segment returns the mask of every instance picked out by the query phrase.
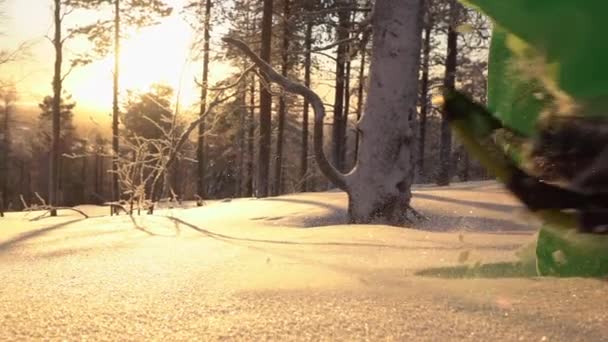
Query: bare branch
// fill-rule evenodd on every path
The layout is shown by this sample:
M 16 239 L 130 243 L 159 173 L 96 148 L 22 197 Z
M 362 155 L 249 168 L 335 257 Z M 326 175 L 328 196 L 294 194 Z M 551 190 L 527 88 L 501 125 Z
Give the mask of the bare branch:
M 0 65 L 8 63 L 13 62 L 24 56 L 28 54 L 31 47 L 33 45 L 32 42 L 22 42 L 18 47 L 11 51 L 0 51 Z
M 240 84 L 244 77 L 250 72 L 254 70 L 255 66 L 256 65 L 252 64 L 243 71 L 236 81 L 231 84 L 225 86 L 208 88 L 211 91 L 224 91 L 235 87 Z M 203 86 L 201 85 L 199 84 L 199 86 Z
M 358 40 L 359 39 L 355 36 L 356 37 L 352 37 L 336 41 L 327 45 L 311 49 L 310 52 L 313 52 L 311 53 L 327 50 L 343 44 Z
M 341 12 L 345 11 L 354 12 L 371 12 L 373 8 L 369 7 L 346 6 L 336 7 L 330 8 L 314 11 L 308 11 L 304 13 L 299 13 L 288 20 L 293 20 L 301 16 L 305 16 L 314 17 L 325 14 Z
M 317 164 L 322 172 L 339 188 L 346 191 L 348 187 L 345 175 L 340 172 L 332 165 L 328 161 L 323 150 L 323 122 L 325 115 L 325 110 L 322 101 L 318 95 L 310 89 L 302 84 L 291 81 L 277 72 L 267 63 L 258 56 L 242 41 L 228 37 L 224 37 L 223 41 L 234 46 L 240 50 L 255 63 L 262 72 L 267 75 L 270 80 L 280 85 L 288 92 L 298 94 L 308 100 L 312 107 L 315 114 L 314 137 L 314 147 Z
M 328 54 L 327 54 L 323 52 L 318 51 L 313 53 L 318 54 L 329 59 L 334 60 L 332 61 L 337 61 L 337 58 Z
M 39 220 L 43 218 L 53 210 L 70 210 L 76 212 L 80 214 L 86 218 L 90 218 L 87 214 L 80 210 L 72 207 L 55 207 L 47 206 L 49 207 L 45 208 L 45 212 L 40 215 L 29 220 L 31 221 L 35 221 Z
M 74 69 L 75 67 L 76 66 L 72 64 L 68 70 L 61 78 L 61 82 L 63 82 L 71 73 Z

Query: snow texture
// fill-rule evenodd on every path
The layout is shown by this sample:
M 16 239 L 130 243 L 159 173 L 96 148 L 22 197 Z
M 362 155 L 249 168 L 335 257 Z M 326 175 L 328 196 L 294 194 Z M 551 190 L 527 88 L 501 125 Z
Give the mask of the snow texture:
M 518 258 L 517 253 L 534 241 L 535 227 L 515 218 L 520 205 L 495 183 L 467 183 L 447 188 L 415 187 L 413 205 L 430 219 L 410 229 L 385 226 L 347 226 L 345 222 L 346 195 L 340 192 L 308 193 L 263 199 L 240 199 L 211 202 L 201 208 L 161 209 L 153 216 L 107 216 L 109 208 L 81 206 L 93 218 L 85 219 L 75 213 L 60 210 L 58 217 L 29 221 L 37 213 L 9 213 L 0 223 L 0 340 L 221 340 L 463 340 L 601 340 L 608 336 L 608 304 L 606 282 L 600 280 L 537 278 L 532 267 Z

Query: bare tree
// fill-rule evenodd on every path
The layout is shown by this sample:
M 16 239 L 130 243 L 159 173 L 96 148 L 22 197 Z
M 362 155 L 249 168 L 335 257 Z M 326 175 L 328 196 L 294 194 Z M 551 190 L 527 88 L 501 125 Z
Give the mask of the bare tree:
M 259 143 L 258 173 L 257 192 L 257 197 L 267 197 L 269 190 L 270 148 L 271 150 L 271 116 L 272 98 L 269 90 L 261 82 L 260 91 L 260 121 L 259 128 L 260 132 Z M 271 53 L 272 26 L 273 6 L 273 0 L 264 0 L 262 23 L 262 29 L 261 33 L 262 43 L 260 55 L 263 61 L 270 63 Z
M 17 98 L 16 90 L 13 84 L 0 84 L 0 98 L 1 104 L 0 110 L 3 118 L 0 121 L 0 217 L 4 216 L 5 205 L 9 200 L 9 180 L 10 176 L 9 172 L 9 168 L 11 161 L 11 133 L 12 113 L 14 109 L 14 103 Z
M 283 149 L 285 126 L 285 122 L 286 108 L 285 93 L 279 98 L 278 119 L 278 129 L 276 151 L 277 156 L 276 156 L 274 176 L 273 195 L 279 195 L 282 193 Z M 287 76 L 289 59 L 289 41 L 290 37 L 289 24 L 287 20 L 290 15 L 290 0 L 283 0 L 283 33 L 281 51 L 281 72 L 283 76 Z
M 346 126 L 347 118 L 345 114 L 345 90 L 347 86 L 346 81 L 346 66 L 348 55 L 347 42 L 349 38 L 350 12 L 346 10 L 338 10 L 338 24 L 336 38 L 337 50 L 335 70 L 335 87 L 332 135 L 333 139 L 332 143 L 333 161 L 339 171 L 345 171 L 346 133 Z M 350 0 L 341 0 L 336 2 L 336 7 L 340 8 L 349 6 Z
M 447 38 L 447 51 L 445 65 L 444 87 L 447 89 L 454 89 L 455 85 L 457 57 L 458 49 L 457 51 L 458 34 L 456 30 L 459 10 L 460 5 L 454 0 L 450 0 L 449 19 L 449 24 Z M 437 179 L 437 185 L 449 185 L 451 176 L 451 161 L 452 139 L 451 131 L 448 120 L 443 117 L 441 124 L 440 159 L 439 173 Z
M 416 111 L 417 87 L 421 41 L 421 25 L 418 19 L 420 0 L 406 0 L 397 2 L 389 0 L 377 0 L 371 20 L 373 27 L 373 44 L 370 71 L 369 93 L 365 112 L 360 120 L 361 140 L 358 161 L 354 169 L 348 174 L 341 173 L 329 163 L 323 151 L 323 121 L 325 114 L 324 106 L 319 96 L 304 85 L 289 80 L 273 70 L 271 66 L 254 53 L 243 43 L 234 39 L 224 37 L 225 41 L 241 49 L 269 79 L 283 86 L 286 91 L 301 95 L 308 99 L 315 112 L 314 144 L 316 161 L 322 172 L 338 187 L 348 193 L 349 202 L 348 212 L 350 222 L 355 223 L 382 222 L 392 224 L 402 224 L 408 220 L 407 211 L 410 207 L 411 191 L 412 150 L 413 138 L 410 120 L 416 120 L 416 115 L 409 115 Z
M 116 159 L 120 153 L 119 134 L 119 103 L 120 57 L 122 41 L 125 32 L 128 27 L 143 27 L 156 24 L 158 18 L 167 16 L 172 13 L 172 8 L 162 0 L 140 0 L 136 1 L 118 0 L 62 0 L 74 8 L 102 10 L 107 5 L 112 5 L 113 19 L 98 20 L 94 23 L 76 28 L 70 31 L 70 35 L 85 35 L 94 45 L 93 53 L 87 53 L 80 56 L 72 62 L 72 66 L 88 64 L 95 58 L 103 57 L 111 52 L 114 56 L 112 114 L 112 150 Z M 120 195 L 119 183 L 116 172 L 118 167 L 117 159 L 112 162 L 113 177 L 112 182 L 112 193 L 114 199 L 118 199 Z
M 421 87 L 419 104 L 420 106 L 420 117 L 418 143 L 418 155 L 417 168 L 421 177 L 424 170 L 424 159 L 426 138 L 427 118 L 429 111 L 429 71 L 431 47 L 431 32 L 433 25 L 433 19 L 430 12 L 430 5 L 428 0 L 425 3 L 424 13 L 423 17 L 424 19 L 422 59 L 421 72 Z
M 200 97 L 199 116 L 203 115 L 206 111 L 209 86 L 208 78 L 209 74 L 210 54 L 210 43 L 212 4 L 212 0 L 191 0 L 185 5 L 185 10 L 193 14 L 195 22 L 191 24 L 193 28 L 201 37 L 193 48 L 199 48 L 202 52 L 202 64 L 201 80 L 197 83 L 200 88 Z M 207 186 L 205 179 L 207 172 L 207 148 L 205 138 L 206 122 L 203 120 L 199 123 L 196 156 L 197 163 L 196 182 L 196 193 L 199 198 L 207 198 Z
M 54 0 L 54 10 L 53 14 L 54 24 L 54 37 L 52 41 L 55 52 L 54 72 L 53 81 L 52 124 L 51 145 L 49 163 L 49 196 L 48 200 L 51 208 L 50 215 L 55 217 L 58 213 L 53 207 L 58 205 L 57 189 L 59 177 L 59 163 L 60 153 L 59 149 L 60 131 L 61 98 L 62 82 L 64 78 L 62 74 L 63 50 L 63 45 L 66 39 L 62 37 L 62 22 L 65 14 L 62 10 L 62 0 Z
M 308 189 L 308 150 L 309 128 L 309 109 L 310 105 L 308 99 L 304 97 L 303 110 L 302 133 L 302 139 L 300 165 L 300 173 L 301 191 L 306 192 Z M 305 40 L 304 44 L 305 48 L 304 69 L 304 84 L 306 87 L 310 87 L 311 81 L 311 74 L 312 58 L 311 58 L 313 22 L 309 16 L 306 23 Z

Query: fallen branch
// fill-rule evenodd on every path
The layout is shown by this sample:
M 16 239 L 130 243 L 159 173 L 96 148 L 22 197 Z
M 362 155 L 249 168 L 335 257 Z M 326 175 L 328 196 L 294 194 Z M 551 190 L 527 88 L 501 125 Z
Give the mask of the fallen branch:
M 80 210 L 72 207 L 54 207 L 48 206 L 50 207 L 44 208 L 45 212 L 40 215 L 29 220 L 31 221 L 35 221 L 43 218 L 52 211 L 55 210 L 70 210 L 76 212 L 80 214 L 85 218 L 90 218 L 87 214 Z

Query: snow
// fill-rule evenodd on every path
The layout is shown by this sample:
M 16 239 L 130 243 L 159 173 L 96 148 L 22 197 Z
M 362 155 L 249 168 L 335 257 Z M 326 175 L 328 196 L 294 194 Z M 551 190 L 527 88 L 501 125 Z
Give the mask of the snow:
M 163 208 L 151 216 L 107 216 L 110 209 L 93 206 L 78 207 L 92 217 L 86 220 L 74 212 L 60 210 L 59 217 L 29 221 L 40 213 L 8 213 L 0 222 L 0 340 L 63 339 L 112 339 L 116 340 L 167 339 L 378 340 L 498 339 L 503 340 L 602 340 L 608 333 L 606 283 L 598 280 L 537 278 L 530 264 L 530 244 L 534 242 L 535 226 L 515 217 L 522 206 L 494 182 L 474 182 L 447 187 L 421 186 L 414 189 L 414 206 L 430 219 L 407 228 L 371 225 L 345 225 L 346 196 L 340 192 L 306 193 L 263 199 L 246 198 L 229 201 L 210 201 L 205 207 Z

